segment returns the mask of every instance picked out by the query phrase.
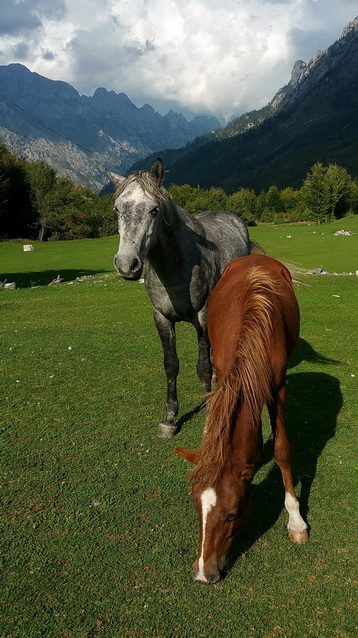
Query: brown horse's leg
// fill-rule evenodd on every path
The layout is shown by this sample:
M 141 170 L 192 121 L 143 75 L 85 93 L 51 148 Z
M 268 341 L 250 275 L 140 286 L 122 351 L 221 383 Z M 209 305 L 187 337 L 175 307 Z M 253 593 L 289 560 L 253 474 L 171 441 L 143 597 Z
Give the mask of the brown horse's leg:
M 286 434 L 284 422 L 284 407 L 286 391 L 285 385 L 283 385 L 272 400 L 268 405 L 272 430 L 274 438 L 274 455 L 281 472 L 285 491 L 285 506 L 289 515 L 288 530 L 290 540 L 297 543 L 304 543 L 308 541 L 307 525 L 300 515 L 299 506 L 299 502 L 294 489 L 291 470 L 291 455 L 290 446 Z

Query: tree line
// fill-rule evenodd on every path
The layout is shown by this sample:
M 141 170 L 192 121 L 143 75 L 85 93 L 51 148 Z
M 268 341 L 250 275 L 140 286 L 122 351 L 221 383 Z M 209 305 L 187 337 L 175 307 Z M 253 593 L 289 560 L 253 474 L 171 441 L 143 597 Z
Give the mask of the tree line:
M 193 214 L 206 210 L 228 210 L 235 213 L 249 225 L 258 222 L 271 222 L 275 223 L 309 221 L 319 223 L 332 221 L 343 217 L 349 214 L 358 214 L 358 180 L 351 177 L 345 168 L 334 164 L 326 166 L 318 162 L 309 171 L 300 189 L 294 189 L 290 187 L 280 190 L 276 186 L 272 186 L 266 191 L 262 191 L 258 194 L 248 188 L 242 188 L 228 196 L 223 189 L 211 187 L 208 191 L 186 185 L 181 186 L 173 185 L 168 189 L 170 193 L 176 203 Z
M 111 235 L 117 233 L 117 221 L 113 209 L 112 195 L 100 197 L 90 189 L 76 184 L 69 178 L 58 176 L 53 168 L 43 160 L 27 162 L 10 152 L 4 145 L 0 144 L 0 237 L 4 239 L 9 238 L 24 238 L 46 240 L 64 240 Z
M 4 145 L 0 144 L 0 235 L 1 239 L 14 238 L 24 238 L 46 240 L 63 240 L 112 235 L 117 232 L 117 222 L 113 207 L 112 195 L 99 196 L 90 189 L 76 184 L 69 178 L 58 176 L 53 168 L 43 160 L 28 162 L 11 153 Z M 208 210 L 228 210 L 234 212 L 250 225 L 260 222 L 271 222 L 275 223 L 309 221 L 320 223 L 343 217 L 348 214 L 358 214 L 358 180 L 351 177 L 346 169 L 335 164 L 324 165 L 316 162 L 309 172 L 300 189 L 286 188 L 280 191 L 275 185 L 258 194 L 246 187 L 228 195 L 223 189 L 213 187 L 207 190 L 187 185 L 171 185 L 168 190 L 176 204 L 193 214 Z

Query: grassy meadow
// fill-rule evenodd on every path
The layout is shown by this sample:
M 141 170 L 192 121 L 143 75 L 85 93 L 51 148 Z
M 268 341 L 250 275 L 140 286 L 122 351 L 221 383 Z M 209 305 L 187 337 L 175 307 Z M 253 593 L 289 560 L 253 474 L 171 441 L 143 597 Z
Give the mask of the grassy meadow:
M 309 638 L 349 638 L 357 635 L 357 497 L 356 482 L 358 350 L 357 336 L 358 276 L 305 276 L 308 285 L 295 284 L 302 320 L 300 343 L 288 370 L 287 431 L 292 445 L 294 474 L 303 514 L 311 527 L 310 544 L 299 546 L 290 543 L 286 534 L 287 514 L 283 507 L 283 487 L 267 444 L 263 450 L 263 464 L 255 476 L 251 516 L 238 538 L 228 575 L 213 587 L 193 582 L 191 568 L 196 555 L 199 531 L 196 512 L 189 498 L 187 463 L 173 454 L 173 446 L 198 447 L 205 415 L 199 409 L 203 396 L 195 372 L 196 348 L 194 329 L 185 323 L 178 326 L 180 431 L 173 441 L 157 439 L 156 430 L 164 409 L 165 383 L 160 344 L 152 320 L 150 305 L 143 284 L 123 281 L 114 274 L 112 263 L 118 237 L 91 240 L 33 243 L 36 252 L 24 253 L 18 240 L 0 244 L 0 280 L 16 281 L 19 290 L 0 290 L 2 354 L 0 442 L 1 532 L 0 638 L 218 638 Z M 330 272 L 355 272 L 358 268 L 358 237 L 333 237 L 333 230 L 344 228 L 358 233 L 358 219 L 348 218 L 325 226 L 258 226 L 249 232 L 270 254 L 297 265 L 298 269 L 321 267 Z M 64 283 L 47 286 L 58 274 Z M 264 416 L 265 435 L 269 435 L 268 419 Z M 96 276 L 76 282 L 81 276 Z

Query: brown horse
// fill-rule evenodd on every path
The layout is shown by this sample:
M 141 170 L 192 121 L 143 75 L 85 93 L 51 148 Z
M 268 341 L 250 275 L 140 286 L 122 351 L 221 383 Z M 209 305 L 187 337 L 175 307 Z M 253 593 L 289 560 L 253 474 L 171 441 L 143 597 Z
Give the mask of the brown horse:
M 251 483 L 262 445 L 261 413 L 266 402 L 268 407 L 273 435 L 274 457 L 281 471 L 285 490 L 285 506 L 289 514 L 288 529 L 290 541 L 303 544 L 308 540 L 307 525 L 301 517 L 292 479 L 290 449 L 284 426 L 285 381 L 287 362 L 297 343 L 299 332 L 299 311 L 289 271 L 283 264 L 265 255 L 252 255 L 234 260 L 228 265 L 210 297 L 208 309 L 208 329 L 219 386 L 211 396 L 202 446 L 198 452 L 175 447 L 176 453 L 196 465 L 191 475 L 192 497 L 200 518 L 200 540 L 198 557 L 193 566 L 195 579 L 208 583 L 218 582 L 227 563 L 228 556 L 235 534 L 245 518 L 250 500 Z

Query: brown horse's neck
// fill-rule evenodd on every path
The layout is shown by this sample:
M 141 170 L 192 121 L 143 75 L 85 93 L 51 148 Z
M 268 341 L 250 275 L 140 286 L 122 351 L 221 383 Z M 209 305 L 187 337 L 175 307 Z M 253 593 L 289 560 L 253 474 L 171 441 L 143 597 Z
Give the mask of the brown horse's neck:
M 246 403 L 242 403 L 239 407 L 235 420 L 235 424 L 232 435 L 232 450 L 236 465 L 240 467 L 247 465 L 255 465 L 258 463 L 262 446 L 262 437 L 261 418 L 258 423 L 253 417 L 252 412 Z

